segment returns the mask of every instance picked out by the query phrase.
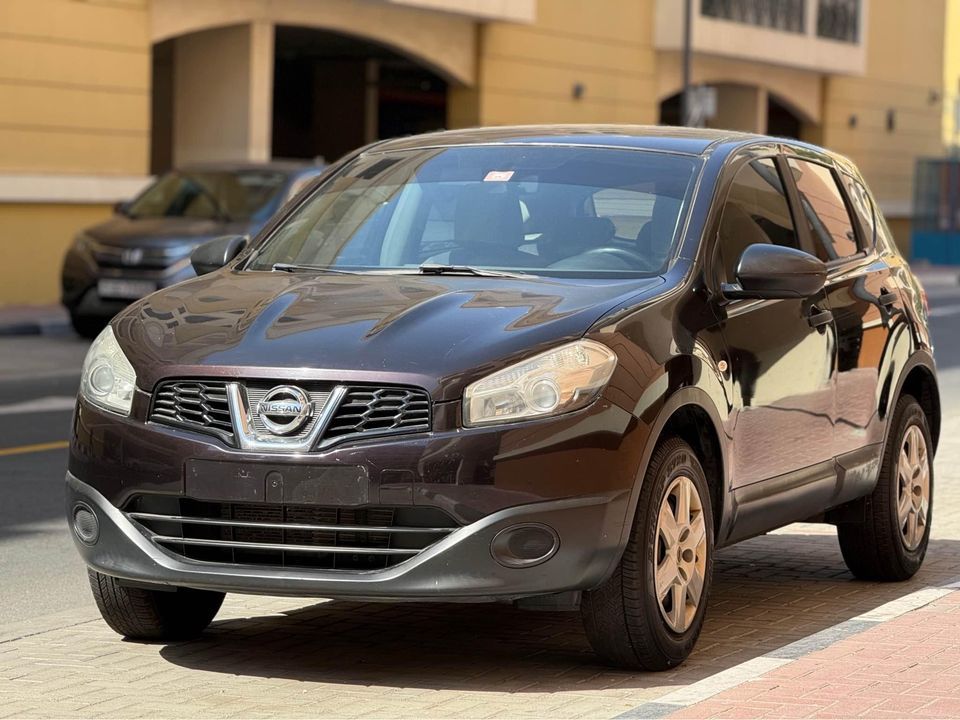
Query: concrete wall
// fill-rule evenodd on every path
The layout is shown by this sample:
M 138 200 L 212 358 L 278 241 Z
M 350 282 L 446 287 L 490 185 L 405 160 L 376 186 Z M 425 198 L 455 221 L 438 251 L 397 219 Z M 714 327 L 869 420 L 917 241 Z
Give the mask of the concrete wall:
M 822 144 L 850 157 L 861 169 L 888 216 L 894 218 L 908 217 L 911 211 L 914 165 L 918 157 L 939 155 L 942 150 L 942 109 L 940 96 L 943 83 L 945 0 L 924 0 L 922 12 L 915 3 L 880 1 L 871 4 L 867 25 L 868 41 L 865 74 L 859 77 L 827 76 L 824 81 Z M 896 223 L 898 243 L 905 247 L 907 242 L 902 223 Z M 888 111 L 894 113 L 894 129 L 887 130 Z
M 960 128 L 956 116 L 956 105 L 960 99 L 960 0 L 947 0 L 947 14 L 944 26 L 944 72 L 943 95 L 943 137 L 946 146 L 960 147 Z
M 577 0 L 541 0 L 537 5 L 536 21 L 531 24 L 492 23 L 480 26 L 478 80 L 475 96 L 466 91 L 452 100 L 473 107 L 475 122 L 485 124 L 576 122 L 653 123 L 657 120 L 655 60 L 652 44 L 653 0 L 594 0 L 588 3 Z M 475 124 L 464 120 L 470 113 L 458 115 L 459 109 L 451 109 L 451 116 L 459 124 Z M 583 88 L 582 98 L 574 98 L 574 86 L 579 83 Z
M 3 0 L 0 6 L 0 255 L 4 261 L 0 274 L 0 305 L 55 302 L 59 296 L 59 272 L 62 255 L 78 229 L 110 215 L 109 204 L 138 187 L 148 168 L 150 92 L 150 49 L 146 0 Z
M 150 60 L 147 27 L 146 0 L 76 2 L 72 0 L 2 0 L 0 8 L 0 172 L 23 171 L 59 173 L 106 173 L 135 174 L 145 172 L 148 157 Z

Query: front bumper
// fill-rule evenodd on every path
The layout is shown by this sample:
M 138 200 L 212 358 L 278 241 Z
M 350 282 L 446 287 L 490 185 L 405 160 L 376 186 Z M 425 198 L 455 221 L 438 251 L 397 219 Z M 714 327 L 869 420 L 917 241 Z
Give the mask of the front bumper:
M 98 572 L 134 582 L 253 594 L 385 600 L 423 600 L 474 602 L 512 599 L 594 587 L 605 579 L 619 557 L 621 534 L 630 493 L 622 491 L 531 503 L 502 509 L 460 528 L 408 560 L 386 569 L 360 572 L 215 563 L 185 559 L 155 544 L 145 529 L 112 504 L 94 488 L 67 473 L 67 516 L 81 502 L 93 510 L 99 522 L 99 538 L 91 545 L 74 536 L 75 544 L 86 563 Z M 556 554 L 537 566 L 511 569 L 496 562 L 491 552 L 491 543 L 500 531 L 520 523 L 538 523 L 553 528 L 561 538 Z

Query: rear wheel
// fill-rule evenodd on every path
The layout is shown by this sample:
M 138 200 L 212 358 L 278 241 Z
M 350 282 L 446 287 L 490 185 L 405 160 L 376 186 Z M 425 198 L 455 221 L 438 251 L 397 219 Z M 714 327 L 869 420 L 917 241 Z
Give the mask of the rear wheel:
M 196 637 L 208 626 L 218 611 L 224 598 L 224 593 L 183 588 L 172 591 L 161 591 L 125 586 L 118 579 L 88 569 L 88 576 L 95 600 L 103 618 L 112 629 L 126 638 L 144 640 L 182 640 Z
M 926 417 L 915 398 L 906 394 L 898 401 L 892 417 L 890 432 L 884 451 L 877 486 L 872 494 L 858 501 L 857 515 L 862 515 L 862 520 L 838 524 L 838 538 L 843 557 L 850 571 L 860 579 L 882 581 L 902 581 L 910 578 L 919 570 L 927 549 L 932 518 L 933 486 L 933 468 L 932 445 Z
M 632 669 L 663 670 L 677 666 L 689 656 L 701 631 L 712 578 L 713 550 L 713 519 L 709 488 L 701 465 L 690 445 L 677 438 L 671 438 L 661 443 L 655 452 L 645 477 L 630 538 L 620 562 L 612 576 L 598 588 L 584 593 L 581 605 L 581 613 L 587 636 L 595 652 L 608 664 Z

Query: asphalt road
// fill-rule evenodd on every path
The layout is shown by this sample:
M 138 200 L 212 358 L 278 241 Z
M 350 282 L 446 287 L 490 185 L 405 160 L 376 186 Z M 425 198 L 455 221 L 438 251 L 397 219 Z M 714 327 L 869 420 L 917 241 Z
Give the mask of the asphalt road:
M 74 550 L 64 517 L 62 488 L 72 404 L 79 379 L 79 369 L 87 343 L 70 336 L 46 337 L 0 338 L 0 580 L 0 625 L 92 604 L 83 566 Z M 960 286 L 942 284 L 928 287 L 932 310 L 931 322 L 940 374 L 943 411 L 945 416 L 960 409 Z

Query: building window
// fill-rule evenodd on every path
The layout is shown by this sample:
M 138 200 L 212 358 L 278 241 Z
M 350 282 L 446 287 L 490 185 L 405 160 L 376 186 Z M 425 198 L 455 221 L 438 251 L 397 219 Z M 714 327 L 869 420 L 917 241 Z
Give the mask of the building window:
M 817 33 L 819 37 L 851 43 L 859 43 L 860 0 L 818 0 L 817 25 Z
M 703 16 L 801 34 L 805 32 L 805 8 L 806 0 L 701 0 L 701 12 Z

